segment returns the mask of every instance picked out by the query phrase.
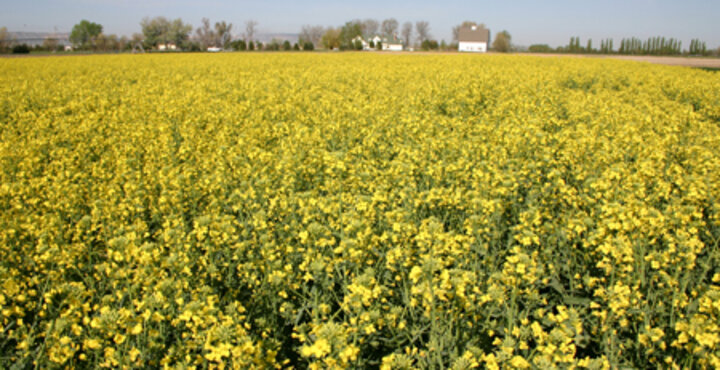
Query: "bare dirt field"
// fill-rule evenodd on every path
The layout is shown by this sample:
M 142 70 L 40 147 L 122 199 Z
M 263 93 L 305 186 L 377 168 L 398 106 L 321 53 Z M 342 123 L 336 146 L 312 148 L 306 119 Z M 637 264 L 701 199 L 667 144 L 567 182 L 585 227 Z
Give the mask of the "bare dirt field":
M 608 58 L 634 61 L 675 66 L 681 66 L 703 68 L 720 69 L 720 58 L 702 58 L 663 56 L 638 56 L 616 55 L 600 55 L 578 54 L 567 54 L 535 53 L 529 54 L 523 54 L 528 55 L 546 57 L 565 57 L 588 58 Z

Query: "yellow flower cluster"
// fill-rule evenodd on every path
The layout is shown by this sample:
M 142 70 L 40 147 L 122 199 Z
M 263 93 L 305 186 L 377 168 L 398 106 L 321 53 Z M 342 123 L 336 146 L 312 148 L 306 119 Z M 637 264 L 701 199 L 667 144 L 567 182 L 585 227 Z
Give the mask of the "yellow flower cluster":
M 138 55 L 0 59 L 0 284 L 0 367 L 219 368 L 415 368 L 720 367 L 720 75 L 712 72 L 598 59 L 547 59 L 523 56 L 319 54 Z

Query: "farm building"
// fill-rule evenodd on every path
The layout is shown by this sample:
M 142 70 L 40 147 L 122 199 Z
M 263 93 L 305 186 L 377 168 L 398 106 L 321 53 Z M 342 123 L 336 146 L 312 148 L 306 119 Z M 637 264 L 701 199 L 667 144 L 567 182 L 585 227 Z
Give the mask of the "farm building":
M 162 43 L 157 45 L 158 50 L 163 51 L 174 51 L 178 49 L 176 44 L 172 43 Z
M 366 50 L 371 50 L 370 45 L 369 47 L 369 42 L 363 39 L 362 36 L 356 36 L 352 41 L 353 44 L 360 42 L 362 45 L 362 49 L 368 51 Z
M 473 26 L 460 28 L 458 35 L 458 51 L 463 52 L 487 52 L 490 38 L 490 31 L 484 27 Z
M 404 47 L 404 46 L 402 41 L 397 39 L 397 37 L 393 37 L 392 39 L 383 39 L 382 44 L 382 50 L 385 51 L 403 51 Z

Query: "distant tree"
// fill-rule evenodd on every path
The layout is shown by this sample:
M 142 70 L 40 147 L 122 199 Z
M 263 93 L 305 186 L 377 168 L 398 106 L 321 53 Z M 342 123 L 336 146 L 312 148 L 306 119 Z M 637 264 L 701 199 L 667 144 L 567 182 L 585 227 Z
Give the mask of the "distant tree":
M 24 44 L 19 44 L 14 46 L 12 49 L 12 53 L 15 54 L 29 54 L 31 50 L 30 51 L 30 47 L 27 44 L 23 43 Z
M 384 36 L 388 37 L 392 37 L 396 35 L 399 24 L 397 20 L 394 18 L 390 18 L 383 21 L 381 26 L 381 30 Z
M 613 53 L 613 44 L 612 46 L 613 40 L 611 39 L 602 39 L 601 42 L 600 53 L 606 54 L 610 54 Z
M 405 22 L 403 25 L 401 33 L 406 46 L 409 46 L 410 44 L 411 39 L 413 30 L 413 24 L 410 22 Z
M 254 20 L 249 20 L 245 22 L 245 28 L 244 39 L 249 42 L 254 41 L 254 39 L 258 22 Z
M 141 21 L 141 25 L 145 47 L 150 48 L 155 47 L 160 44 L 174 43 L 178 48 L 183 48 L 187 46 L 189 39 L 189 35 L 192 31 L 192 25 L 186 24 L 179 18 L 172 21 L 164 17 L 156 17 L 151 19 L 146 17 Z
M 496 35 L 492 45 L 494 51 L 501 52 L 507 52 L 511 51 L 511 36 L 508 31 L 504 30 Z
M 215 35 L 216 39 L 215 42 L 215 46 L 226 48 L 228 48 L 232 37 L 231 31 L 233 26 L 232 23 L 226 23 L 225 21 L 215 22 Z
M 376 35 L 378 31 L 379 27 L 379 23 L 377 20 L 373 19 L 366 19 L 362 21 L 362 33 L 365 38 L 370 38 Z
M 251 51 L 255 50 L 255 45 L 253 41 L 248 41 L 248 50 Z
M 362 23 L 358 20 L 353 20 L 345 23 L 342 27 L 340 31 L 340 47 L 346 49 L 355 49 L 354 40 L 356 37 L 361 36 L 362 38 Z
M 108 37 L 105 34 L 101 33 L 95 39 L 94 46 L 93 44 L 93 49 L 97 51 L 108 51 L 111 47 L 109 43 Z
M 326 29 L 326 30 L 322 37 L 321 41 L 324 48 L 331 50 L 331 49 L 335 49 L 340 47 L 340 29 L 330 27 Z
M 692 39 L 688 51 L 690 55 L 700 55 L 700 56 L 708 54 L 707 50 L 706 43 L 698 39 Z
M 438 42 L 434 40 L 424 40 L 420 45 L 422 50 L 425 51 L 438 50 L 439 48 Z
M 369 43 L 369 48 L 374 49 L 375 47 L 375 42 L 372 40 L 370 40 Z
M 585 51 L 588 53 L 593 53 L 592 43 L 592 39 L 588 39 Z
M 76 48 L 81 48 L 86 49 L 91 47 L 94 43 L 96 37 L 101 34 L 103 29 L 102 25 L 82 19 L 78 24 L 74 25 L 69 38 Z
M 321 42 L 323 35 L 325 31 L 324 27 L 319 25 L 316 26 L 304 25 L 301 29 L 299 36 L 299 42 L 303 45 L 308 42 L 313 43 L 314 46 L 319 46 Z
M 269 43 L 265 46 L 265 50 L 272 51 L 277 51 L 281 49 L 281 44 L 278 39 L 273 38 L 270 43 Z
M 584 51 L 584 50 L 580 45 L 580 38 L 578 37 L 571 37 L 570 42 L 566 49 L 567 52 L 572 53 L 580 53 Z
M 234 50 L 239 51 L 243 51 L 247 50 L 247 45 L 246 41 L 242 39 L 239 39 L 231 42 L 231 46 Z
M 124 36 L 120 36 L 117 40 L 117 50 L 120 51 L 124 51 L 128 50 L 129 42 L 128 38 L 127 37 L 123 35 Z
M 196 29 L 196 38 L 200 44 L 202 50 L 207 50 L 208 47 L 215 46 L 216 39 L 217 39 L 215 31 L 211 28 L 210 21 L 208 18 L 202 18 L 201 22 L 201 26 Z M 148 44 L 147 39 L 146 40 L 146 44 Z
M 422 43 L 430 38 L 430 29 L 429 22 L 425 21 L 419 21 L 415 23 L 415 31 L 416 29 L 418 43 L 422 44 Z
M 375 45 L 376 50 L 382 50 L 382 48 L 383 46 L 381 41 L 378 41 Z
M 551 47 L 549 45 L 545 44 L 535 44 L 530 46 L 529 45 L 528 51 L 534 53 L 549 53 L 553 51 Z
M 190 38 L 193 28 L 191 24 L 187 24 L 183 22 L 181 18 L 178 18 L 173 20 L 170 24 L 167 37 L 168 41 L 174 43 L 178 47 L 183 49 L 187 47 L 189 43 Z
M 0 30 L 0 53 L 5 53 L 7 52 L 9 48 L 10 40 L 6 27 L 1 27 Z
M 285 40 L 282 45 L 282 47 L 284 51 L 288 51 L 292 50 L 292 44 L 287 40 Z
M 58 39 L 53 37 L 46 37 L 43 41 L 42 48 L 48 51 L 56 51 L 58 47 L 59 43 Z
M 306 51 L 313 51 L 314 49 L 314 45 L 312 42 L 308 41 L 306 41 L 303 45 L 303 50 Z
M 264 48 L 264 46 L 262 42 L 258 41 L 256 41 L 255 46 L 255 48 L 259 51 L 263 50 Z
M 439 48 L 443 51 L 447 51 L 449 48 L 447 44 L 444 39 L 443 39 L 440 44 Z
M 300 49 L 300 47 L 298 43 L 295 43 L 293 46 L 293 50 L 295 51 L 299 51 Z
M 129 42 L 130 44 L 130 49 L 131 49 L 133 53 L 138 52 L 142 52 L 144 51 L 143 46 L 144 35 L 140 33 L 133 33 L 133 34 Z

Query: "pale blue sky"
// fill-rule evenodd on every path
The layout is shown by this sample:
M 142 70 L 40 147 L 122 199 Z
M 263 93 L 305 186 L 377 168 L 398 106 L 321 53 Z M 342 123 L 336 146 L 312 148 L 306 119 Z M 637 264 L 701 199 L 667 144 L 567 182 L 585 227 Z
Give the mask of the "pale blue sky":
M 400 22 L 424 20 L 429 21 L 433 38 L 451 40 L 451 27 L 465 20 L 484 22 L 494 34 L 504 29 L 510 31 L 514 44 L 525 45 L 545 43 L 555 46 L 567 44 L 570 36 L 580 36 L 583 44 L 591 37 L 596 48 L 602 38 L 614 38 L 616 48 L 622 37 L 636 36 L 643 39 L 652 36 L 676 37 L 683 41 L 683 47 L 688 48 L 690 39 L 697 38 L 706 41 L 709 48 L 720 47 L 720 0 L 610 0 L 606 1 L 574 0 L 536 1 L 526 0 L 504 1 L 463 0 L 427 1 L 332 0 L 298 1 L 211 0 L 207 1 L 163 0 L 0 0 L 0 26 L 6 26 L 9 31 L 46 32 L 53 31 L 68 32 L 81 18 L 102 24 L 106 33 L 129 35 L 140 30 L 139 23 L 144 16 L 179 17 L 197 27 L 204 16 L 213 22 L 223 20 L 236 24 L 235 34 L 241 33 L 247 19 L 256 19 L 260 33 L 297 33 L 303 24 L 337 26 L 355 18 L 373 18 L 381 21 L 392 16 Z

